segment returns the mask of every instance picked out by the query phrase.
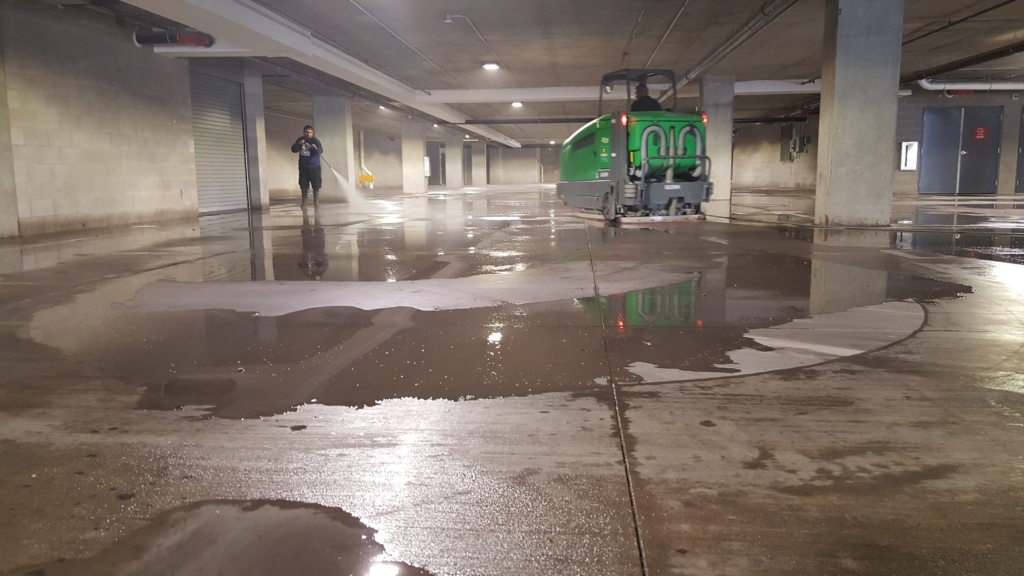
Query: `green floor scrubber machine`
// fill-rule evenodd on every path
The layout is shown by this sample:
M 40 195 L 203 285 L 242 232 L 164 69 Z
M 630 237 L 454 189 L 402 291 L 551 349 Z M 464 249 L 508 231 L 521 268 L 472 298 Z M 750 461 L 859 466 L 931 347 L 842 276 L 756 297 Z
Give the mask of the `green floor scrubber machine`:
M 562 144 L 560 161 L 561 175 L 557 188 L 558 196 L 564 203 L 586 212 L 600 213 L 608 221 L 639 219 L 661 220 L 699 217 L 701 203 L 706 202 L 712 193 L 712 185 L 709 181 L 711 159 L 705 154 L 706 118 L 705 114 L 675 112 L 676 86 L 674 71 L 669 70 L 625 69 L 603 75 L 600 87 L 598 117 L 578 130 Z M 671 87 L 671 108 L 655 112 L 628 112 L 635 86 L 652 78 L 666 79 Z M 603 114 L 604 98 L 617 83 L 626 83 L 625 109 Z

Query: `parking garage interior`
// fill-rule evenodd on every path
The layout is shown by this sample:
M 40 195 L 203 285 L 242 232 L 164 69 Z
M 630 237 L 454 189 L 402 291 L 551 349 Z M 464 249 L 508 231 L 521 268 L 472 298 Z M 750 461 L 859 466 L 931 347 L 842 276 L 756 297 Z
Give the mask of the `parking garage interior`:
M 347 574 L 362 576 L 552 574 L 609 575 L 1019 575 L 1024 564 L 1024 140 L 1024 1 L 1016 0 L 187 0 L 0 0 L 0 575 Z M 709 196 L 690 210 L 580 204 L 565 192 L 574 153 L 626 162 L 609 142 L 573 140 L 601 111 L 626 129 L 635 90 L 601 85 L 616 70 L 670 71 L 648 87 L 665 111 L 696 117 L 699 147 Z M 302 200 L 294 147 L 308 125 L 322 144 L 320 202 Z M 587 181 L 613 186 L 599 169 Z

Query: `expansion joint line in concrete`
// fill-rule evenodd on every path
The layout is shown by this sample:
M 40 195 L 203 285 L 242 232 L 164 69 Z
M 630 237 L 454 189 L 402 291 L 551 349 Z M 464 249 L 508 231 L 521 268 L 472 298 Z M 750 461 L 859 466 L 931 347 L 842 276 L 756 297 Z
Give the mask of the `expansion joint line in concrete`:
M 603 315 L 601 317 L 602 337 L 602 342 L 608 377 L 608 382 L 612 392 L 616 427 L 618 432 L 626 482 L 639 557 L 642 576 L 648 576 L 647 564 L 642 539 L 640 521 L 636 500 L 624 431 L 622 415 L 617 387 L 612 370 L 607 338 L 607 328 Z M 593 257 L 592 244 L 590 240 L 588 227 L 585 225 L 584 229 L 587 240 L 588 253 L 591 265 L 595 296 L 600 299 L 600 292 L 596 276 L 596 268 Z

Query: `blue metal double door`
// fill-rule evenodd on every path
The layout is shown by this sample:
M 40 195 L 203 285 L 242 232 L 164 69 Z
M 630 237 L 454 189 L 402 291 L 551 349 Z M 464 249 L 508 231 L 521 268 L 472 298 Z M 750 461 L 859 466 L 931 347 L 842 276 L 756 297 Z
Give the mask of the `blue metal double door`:
M 998 186 L 1003 117 L 1003 106 L 986 107 L 945 107 L 924 109 L 918 189 L 920 194 L 996 194 Z

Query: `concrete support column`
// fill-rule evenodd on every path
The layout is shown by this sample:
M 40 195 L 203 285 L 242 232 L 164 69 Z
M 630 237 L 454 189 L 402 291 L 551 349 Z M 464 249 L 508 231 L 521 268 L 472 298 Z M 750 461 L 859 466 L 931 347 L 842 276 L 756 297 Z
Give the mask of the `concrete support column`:
M 471 144 L 472 166 L 472 186 L 484 186 L 488 184 L 487 179 L 487 167 L 486 142 L 474 142 Z
M 403 178 L 403 192 L 409 194 L 425 193 L 427 189 L 426 173 L 424 167 L 424 158 L 426 154 L 426 124 L 418 119 L 410 118 L 402 121 L 402 156 Z
M 351 107 L 351 98 L 317 88 L 313 95 L 313 123 L 315 135 L 321 142 L 324 148 L 323 158 L 331 168 L 324 167 L 324 171 L 332 168 L 350 184 L 356 181 L 358 174 L 354 150 L 355 146 Z
M 897 115 L 904 0 L 827 0 L 826 4 L 815 221 L 818 225 L 886 226 L 890 224 L 892 205 L 895 136 Z
M 733 140 L 733 106 L 735 90 L 735 78 L 731 76 L 707 76 L 701 79 L 700 90 L 700 109 L 707 114 L 707 132 L 706 153 L 712 160 L 710 179 L 714 187 L 710 202 L 705 203 L 701 210 L 710 218 L 729 219 L 731 212 L 731 191 Z
M 8 95 L 3 49 L 2 38 L 0 38 L 0 237 L 18 236 L 19 232 L 19 219 L 16 184 L 13 156 L 13 146 L 9 112 Z
M 464 179 L 464 159 L 463 154 L 464 134 L 450 130 L 446 132 L 445 146 L 446 179 L 445 187 L 449 189 L 460 189 L 465 186 Z
M 269 193 L 267 167 L 266 132 L 265 126 L 262 71 L 256 63 L 246 61 L 243 65 L 243 80 L 246 146 L 249 186 L 250 209 L 256 211 L 269 211 Z
M 1018 154 L 1013 152 L 1019 148 L 1022 113 L 1022 106 L 1019 100 L 1009 100 L 1004 106 L 1004 116 L 1002 134 L 1001 149 L 997 195 L 1013 195 L 1016 191 L 1016 179 Z
M 269 215 L 262 214 L 268 210 L 265 209 L 258 212 L 254 207 L 250 222 L 250 245 L 253 249 L 251 262 L 254 281 L 274 281 L 273 252 L 273 246 L 271 232 L 267 227 Z
M 815 258 L 811 263 L 810 314 L 825 314 L 841 312 L 857 307 L 881 304 L 886 301 L 888 272 L 884 270 L 874 270 L 846 265 Z

